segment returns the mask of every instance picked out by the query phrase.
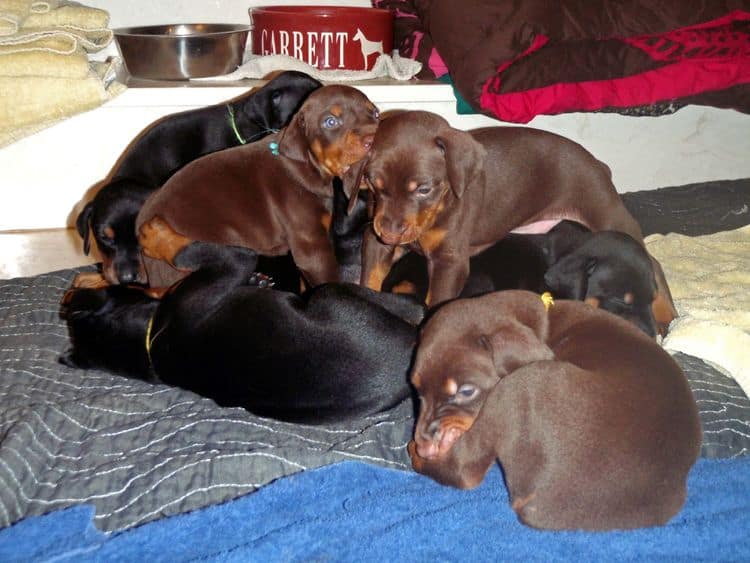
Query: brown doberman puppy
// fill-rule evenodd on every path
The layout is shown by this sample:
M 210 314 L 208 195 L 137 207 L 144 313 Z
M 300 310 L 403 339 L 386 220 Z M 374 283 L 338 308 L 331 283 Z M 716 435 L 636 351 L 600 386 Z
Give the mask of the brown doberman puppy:
M 662 525 L 680 510 L 686 497 L 686 478 L 700 451 L 701 428 L 694 398 L 682 370 L 660 346 L 632 324 L 609 313 L 577 301 L 543 302 L 539 294 L 511 289 L 476 298 L 455 300 L 438 309 L 422 330 L 411 379 L 421 398 L 419 418 L 409 450 L 414 468 L 444 484 L 462 488 L 476 487 L 496 459 L 502 465 L 513 508 L 522 522 L 536 528 L 598 530 Z
M 350 168 L 364 157 L 371 146 L 379 120 L 378 110 L 367 97 L 354 87 L 330 84 L 311 93 L 286 128 L 257 142 L 232 148 L 202 157 L 181 169 L 145 202 L 136 220 L 136 227 L 151 287 L 166 287 L 185 275 L 171 267 L 174 257 L 193 240 L 250 248 L 261 255 L 276 256 L 290 252 L 309 285 L 337 281 L 337 265 L 328 233 L 331 215 L 332 178 L 354 176 Z M 354 191 L 354 184 L 345 181 L 345 189 Z
M 429 287 L 427 305 L 435 305 L 458 296 L 469 274 L 469 258 L 492 245 L 510 232 L 523 227 L 528 232 L 541 223 L 567 219 L 579 222 L 592 231 L 611 230 L 623 232 L 642 242 L 640 227 L 624 206 L 612 182 L 609 168 L 578 144 L 555 134 L 524 127 L 488 127 L 467 132 L 454 129 L 440 116 L 428 112 L 416 111 L 399 113 L 384 121 L 379 129 L 365 168 L 364 180 L 374 194 L 374 229 L 366 231 L 363 246 L 362 284 L 379 290 L 393 262 L 407 249 L 422 253 L 428 261 Z M 676 314 L 660 265 L 654 263 L 658 289 L 653 314 L 662 333 Z

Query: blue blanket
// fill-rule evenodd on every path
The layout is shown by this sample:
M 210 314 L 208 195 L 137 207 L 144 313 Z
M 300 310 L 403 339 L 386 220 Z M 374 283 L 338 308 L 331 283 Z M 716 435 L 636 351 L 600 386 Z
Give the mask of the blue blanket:
M 532 561 L 603 560 L 750 561 L 750 456 L 730 460 L 699 460 L 689 476 L 689 498 L 683 510 L 666 527 L 598 533 L 537 531 L 520 525 L 510 508 L 500 469 L 494 467 L 480 487 L 469 492 L 443 487 L 420 475 L 352 462 L 346 462 L 284 478 L 252 494 L 227 503 L 154 522 L 109 536 L 93 528 L 91 506 L 79 506 L 23 521 L 0 532 L 0 561 L 88 561 L 179 561 L 188 559 L 250 561 L 309 560 L 356 561 Z

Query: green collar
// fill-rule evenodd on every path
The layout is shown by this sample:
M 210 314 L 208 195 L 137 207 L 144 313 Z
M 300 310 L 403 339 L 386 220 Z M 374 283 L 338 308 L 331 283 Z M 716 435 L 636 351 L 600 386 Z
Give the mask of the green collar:
M 229 123 L 239 143 L 243 145 L 248 142 L 243 138 L 238 129 L 235 119 L 235 115 L 234 110 L 230 104 L 227 104 L 226 106 L 228 113 L 229 119 Z

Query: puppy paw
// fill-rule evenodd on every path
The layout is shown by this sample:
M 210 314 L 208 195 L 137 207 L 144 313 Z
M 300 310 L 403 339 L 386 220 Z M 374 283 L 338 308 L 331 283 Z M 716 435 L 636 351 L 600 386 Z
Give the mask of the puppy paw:
M 275 283 L 271 277 L 259 272 L 253 272 L 248 279 L 248 285 L 260 288 L 270 288 L 274 287 Z
M 407 451 L 411 460 L 412 466 L 415 471 L 420 472 L 424 472 L 425 459 L 418 455 L 416 441 L 412 440 L 407 444 Z
M 106 287 L 110 285 L 109 283 L 101 273 L 97 272 L 82 272 L 77 274 L 73 280 L 71 287 L 74 289 L 98 289 Z
M 140 227 L 138 235 L 138 241 L 145 255 L 153 259 L 167 262 L 172 264 L 176 255 L 183 249 L 192 242 L 189 238 L 176 232 L 161 216 L 155 216 Z

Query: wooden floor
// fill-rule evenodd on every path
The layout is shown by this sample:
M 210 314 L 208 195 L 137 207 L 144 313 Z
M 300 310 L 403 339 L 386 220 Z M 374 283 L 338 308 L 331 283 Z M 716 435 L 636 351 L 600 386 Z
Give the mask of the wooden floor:
M 52 229 L 48 230 L 0 232 L 0 279 L 7 279 L 15 277 L 31 276 L 41 273 L 94 263 L 98 260 L 95 256 L 84 256 L 82 249 L 82 241 L 75 229 Z

